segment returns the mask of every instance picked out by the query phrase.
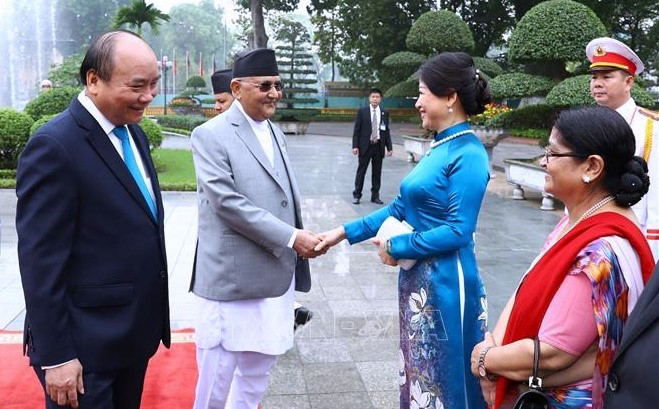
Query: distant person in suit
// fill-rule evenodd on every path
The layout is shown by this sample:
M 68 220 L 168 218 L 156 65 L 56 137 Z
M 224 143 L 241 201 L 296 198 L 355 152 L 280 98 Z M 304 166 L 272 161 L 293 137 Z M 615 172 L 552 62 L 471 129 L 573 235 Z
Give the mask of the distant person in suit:
M 359 158 L 355 181 L 355 189 L 353 193 L 353 204 L 360 204 L 365 176 L 369 163 L 372 163 L 371 194 L 371 202 L 378 204 L 384 204 L 379 195 L 381 183 L 382 162 L 385 155 L 385 146 L 387 151 L 387 156 L 391 156 L 393 152 L 390 134 L 389 113 L 381 108 L 382 92 L 376 88 L 371 88 L 369 95 L 369 105 L 360 108 L 357 113 L 353 134 L 352 153 Z
M 231 92 L 230 84 L 232 77 L 232 68 L 220 70 L 212 74 L 211 79 L 214 96 L 214 109 L 219 113 L 225 112 L 232 105 L 234 98 Z
M 658 385 L 659 373 L 659 351 L 657 347 L 659 343 L 659 267 L 657 267 L 639 298 L 634 309 L 629 315 L 618 351 L 613 361 L 609 374 L 604 399 L 604 409 L 631 408 L 647 408 L 656 407 L 659 403 L 659 389 Z
M 131 409 L 140 407 L 144 377 L 149 359 L 156 351 L 161 340 L 168 347 L 170 343 L 167 269 L 164 236 L 162 199 L 146 136 L 138 124 L 146 108 L 158 92 L 159 73 L 156 56 L 147 43 L 130 31 L 116 30 L 101 34 L 90 45 L 80 68 L 80 76 L 85 88 L 65 111 L 41 127 L 28 143 L 19 160 L 16 191 L 18 197 L 16 219 L 19 264 L 26 304 L 25 348 L 46 394 L 46 408 L 66 407 Z
M 236 100 L 226 112 L 213 118 L 193 131 L 191 140 L 198 187 L 199 241 L 195 271 L 191 285 L 197 309 L 195 326 L 198 368 L 199 372 L 194 408 L 216 408 L 255 409 L 267 389 L 269 372 L 277 357 L 293 347 L 294 307 L 294 290 L 308 292 L 311 286 L 308 259 L 319 255 L 313 249 L 321 241 L 312 233 L 303 229 L 299 191 L 288 157 L 285 137 L 279 128 L 270 121 L 282 96 L 280 79 L 274 52 L 269 49 L 257 49 L 236 54 L 230 87 Z

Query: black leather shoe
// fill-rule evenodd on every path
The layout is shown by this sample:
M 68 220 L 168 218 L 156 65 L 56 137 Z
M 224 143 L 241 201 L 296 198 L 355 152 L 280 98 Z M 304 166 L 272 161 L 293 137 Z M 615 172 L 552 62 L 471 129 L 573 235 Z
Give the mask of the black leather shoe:
M 311 320 L 313 316 L 313 312 L 305 307 L 301 306 L 294 310 L 295 314 L 294 323 L 294 330 L 296 330 L 299 326 L 304 325 Z
M 381 199 L 377 198 L 373 198 L 375 199 L 371 199 L 372 204 L 373 203 L 380 204 L 384 204 L 384 203 Z
M 353 198 L 353 199 L 352 203 L 355 204 L 360 204 L 360 198 Z

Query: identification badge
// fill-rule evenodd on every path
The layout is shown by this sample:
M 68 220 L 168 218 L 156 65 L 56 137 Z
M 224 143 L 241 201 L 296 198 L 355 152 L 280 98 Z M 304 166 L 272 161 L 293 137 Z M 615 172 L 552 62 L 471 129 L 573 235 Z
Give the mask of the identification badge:
M 386 124 L 382 123 L 380 125 L 380 130 L 385 131 L 386 129 Z

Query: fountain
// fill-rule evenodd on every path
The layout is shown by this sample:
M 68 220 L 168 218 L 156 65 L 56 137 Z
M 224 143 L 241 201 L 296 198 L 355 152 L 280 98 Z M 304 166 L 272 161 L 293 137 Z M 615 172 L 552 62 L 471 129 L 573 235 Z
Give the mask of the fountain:
M 57 6 L 58 0 L 3 0 L 3 5 L 0 9 L 0 60 L 3 61 L 4 69 L 0 70 L 0 107 L 11 107 L 17 109 L 23 109 L 26 104 L 37 95 L 39 82 L 45 78 L 52 64 L 60 63 L 64 57 L 58 43 L 57 29 Z

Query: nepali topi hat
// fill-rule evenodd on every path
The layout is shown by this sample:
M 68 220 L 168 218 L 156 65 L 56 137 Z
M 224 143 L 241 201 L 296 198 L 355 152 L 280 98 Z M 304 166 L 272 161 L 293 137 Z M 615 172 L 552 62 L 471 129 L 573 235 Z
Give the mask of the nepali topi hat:
M 232 77 L 232 68 L 217 71 L 211 75 L 211 79 L 213 91 L 214 94 L 227 93 L 231 93 L 230 84 Z
M 623 43 L 612 38 L 606 37 L 602 37 L 590 41 L 586 47 L 586 54 L 588 59 L 591 63 L 590 67 L 590 71 L 602 71 L 620 69 L 626 71 L 633 76 L 642 73 L 644 69 L 643 63 L 633 50 Z
M 233 72 L 233 78 L 255 77 L 266 76 L 278 76 L 279 74 L 274 50 L 263 48 L 258 49 L 242 51 L 237 54 L 234 59 Z

